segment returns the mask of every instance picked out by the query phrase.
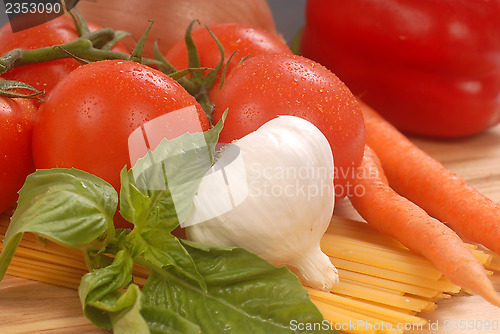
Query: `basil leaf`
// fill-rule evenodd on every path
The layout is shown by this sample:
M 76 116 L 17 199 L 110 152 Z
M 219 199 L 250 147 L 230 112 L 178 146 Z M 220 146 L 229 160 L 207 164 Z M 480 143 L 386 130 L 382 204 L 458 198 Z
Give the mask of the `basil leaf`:
M 155 213 L 152 200 L 148 195 L 140 191 L 135 184 L 132 173 L 124 167 L 121 172 L 120 176 L 121 180 L 120 197 L 120 213 L 123 218 L 136 226 L 140 226 L 147 220 L 149 216 Z
M 154 228 L 144 233 L 139 236 L 140 244 L 139 248 L 143 250 L 142 257 L 156 266 L 160 267 L 167 271 L 192 283 L 198 285 L 199 288 L 206 291 L 207 287 L 193 260 L 178 238 L 169 233 L 158 228 Z
M 124 293 L 118 293 L 106 297 L 99 301 L 90 302 L 87 306 L 87 312 L 90 313 L 90 307 L 92 307 L 96 315 L 101 316 L 105 319 L 104 323 L 107 327 L 110 322 L 115 333 L 129 333 L 131 334 L 150 333 L 148 325 L 141 315 L 141 302 L 143 298 L 142 293 L 137 285 L 131 284 Z M 91 319 L 95 321 L 95 316 Z M 106 314 L 108 318 L 105 317 Z
M 125 293 L 120 296 L 116 302 L 111 307 L 106 309 L 108 312 L 112 312 L 111 317 L 113 325 L 113 330 L 115 333 L 128 334 L 142 334 L 140 333 L 148 334 L 150 333 L 148 325 L 141 315 L 141 302 L 143 297 L 142 293 L 137 285 L 132 284 L 127 289 Z
M 164 307 L 199 325 L 203 333 L 219 333 L 223 331 L 237 333 L 293 333 L 291 326 L 293 320 L 299 323 L 321 323 L 323 319 L 322 315 L 310 300 L 306 291 L 295 276 L 285 267 L 276 267 L 256 255 L 241 248 L 221 248 L 185 241 L 181 241 L 195 262 L 199 271 L 207 285 L 206 292 L 187 282 L 165 272 L 152 270 L 143 292 L 145 296 L 145 304 Z
M 141 312 L 142 315 L 149 327 L 151 334 L 200 334 L 201 330 L 199 326 L 182 317 L 178 314 L 160 306 L 144 305 L 143 304 Z
M 202 178 L 212 165 L 219 134 L 222 129 L 226 113 L 223 117 L 212 129 L 202 133 L 187 133 L 171 140 L 163 139 L 154 151 L 149 151 L 146 156 L 138 160 L 128 173 L 122 172 L 122 187 L 120 193 L 120 212 L 123 217 L 141 229 L 154 227 L 160 225 L 164 229 L 171 231 L 176 227 L 187 217 L 192 207 L 192 200 L 198 188 Z
M 126 334 L 157 333 L 180 333 L 184 334 L 201 333 L 200 328 L 195 324 L 173 312 L 160 306 L 144 305 L 144 295 L 136 284 L 131 284 L 133 263 L 132 259 L 128 251 L 122 250 L 117 253 L 115 258 L 109 266 L 96 270 L 84 276 L 79 289 L 79 294 L 85 316 L 100 328 L 111 329 L 116 333 Z M 124 293 L 118 291 L 129 285 Z
M 133 170 L 130 170 L 126 173 L 122 173 L 121 177 L 120 206 L 120 214 L 126 219 L 134 224 L 134 229 L 138 231 L 146 230 L 156 226 L 160 226 L 169 232 L 173 230 L 179 225 L 179 221 L 169 189 L 159 190 L 150 190 L 142 189 L 136 185 L 133 174 Z M 146 173 L 153 173 L 152 168 Z
M 102 248 L 106 243 L 108 238 L 113 238 L 114 234 L 113 216 L 117 208 L 118 200 L 116 192 L 113 187 L 103 180 L 86 172 L 75 169 L 52 169 L 48 170 L 39 170 L 28 176 L 24 185 L 19 193 L 18 206 L 12 218 L 5 236 L 4 247 L 0 256 L 0 280 L 3 276 L 12 258 L 24 232 L 32 232 L 68 247 L 86 250 Z
M 108 329 L 112 329 L 113 319 L 113 313 L 132 307 L 135 303 L 135 299 L 129 295 L 120 299 L 124 295 L 115 292 L 126 287 L 132 282 L 132 275 L 133 261 L 130 255 L 127 251 L 123 250 L 117 253 L 112 263 L 108 266 L 103 268 L 97 269 L 90 273 L 84 275 L 82 279 L 78 290 L 84 313 L 87 318 L 100 327 Z M 136 293 L 135 298 L 139 298 Z

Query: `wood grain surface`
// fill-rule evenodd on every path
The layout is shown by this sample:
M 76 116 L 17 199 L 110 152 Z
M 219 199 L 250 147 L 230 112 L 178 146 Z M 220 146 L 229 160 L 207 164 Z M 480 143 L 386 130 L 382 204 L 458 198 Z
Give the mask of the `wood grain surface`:
M 109 331 L 99 329 L 83 316 L 79 299 L 76 290 L 46 284 L 10 276 L 6 276 L 0 284 L 0 334 L 34 333 L 55 333 L 59 334 L 84 333 L 88 334 L 109 333 Z
M 107 331 L 96 328 L 82 314 L 80 303 L 76 290 L 54 286 L 10 276 L 6 276 L 0 284 L 0 334 L 29 333 L 63 333 L 67 334 L 88 333 L 108 333 Z M 472 185 L 496 202 L 500 202 L 500 126 L 477 136 L 458 140 L 432 140 L 417 138 L 411 138 L 415 143 L 450 169 L 467 180 Z M 500 333 L 500 328 L 485 330 L 487 321 L 500 321 L 500 308 L 493 307 L 478 296 L 461 293 L 438 303 L 438 309 L 432 313 L 419 315 L 429 320 L 429 325 L 405 332 L 413 334 L 449 333 L 458 334 L 489 334 Z M 344 200 L 336 209 L 336 215 L 352 218 L 359 218 L 348 202 Z M 500 292 L 500 272 L 492 276 L 496 289 Z

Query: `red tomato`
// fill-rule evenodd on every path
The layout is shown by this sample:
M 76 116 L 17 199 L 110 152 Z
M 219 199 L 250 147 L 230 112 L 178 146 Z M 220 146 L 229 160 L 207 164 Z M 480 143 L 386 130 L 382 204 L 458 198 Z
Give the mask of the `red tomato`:
M 164 74 L 147 66 L 129 61 L 108 60 L 87 64 L 76 69 L 60 82 L 41 106 L 33 134 L 33 154 L 36 168 L 72 167 L 87 171 L 106 180 L 118 190 L 120 189 L 120 171 L 126 165 L 131 166 L 136 161 L 129 158 L 129 138 L 135 129 L 144 128 L 145 123 L 166 114 L 171 115 L 170 122 L 164 125 L 162 137 L 172 138 L 187 132 L 198 132 L 207 130 L 209 126 L 205 113 L 195 99 L 184 90 L 176 81 Z M 193 105 L 194 113 L 171 113 L 176 110 Z M 150 142 L 149 148 L 153 149 L 157 146 Z
M 5 24 L 0 30 L 0 54 L 3 54 L 14 49 L 19 48 L 30 50 L 40 48 L 62 44 L 75 40 L 79 37 L 72 18 L 66 15 L 62 15 L 46 23 L 36 26 L 32 28 L 13 33 L 9 23 Z M 29 84 L 40 91 L 50 92 L 55 85 L 73 70 L 82 64 L 73 59 L 68 58 L 47 62 L 19 67 L 2 74 L 5 79 L 21 81 Z M 115 50 L 123 52 L 128 52 L 122 45 L 118 44 Z M 88 22 L 89 30 L 93 31 L 100 28 Z
M 31 146 L 32 138 L 32 131 L 36 108 L 31 100 L 18 98 L 12 99 L 4 97 L 0 97 L 0 213 L 3 212 L 15 203 L 18 197 L 17 193 L 24 183 L 25 179 L 34 169 Z
M 220 140 L 227 143 L 244 136 L 279 115 L 291 115 L 301 117 L 316 125 L 328 139 L 333 152 L 335 163 L 335 187 L 337 204 L 350 190 L 348 182 L 355 176 L 355 171 L 361 160 L 364 150 L 364 124 L 357 100 L 343 83 L 329 70 L 317 63 L 304 57 L 289 55 L 262 55 L 249 58 L 232 71 L 225 81 L 221 90 L 214 100 L 215 106 L 213 117 L 214 123 L 218 121 L 225 110 L 229 108 L 224 127 L 220 135 Z
M 210 31 L 216 36 L 224 48 L 225 54 L 225 61 L 226 63 L 234 52 L 232 59 L 227 68 L 227 75 L 244 57 L 265 54 L 293 54 L 288 46 L 280 39 L 275 35 L 261 28 L 239 23 L 225 23 L 223 24 L 217 24 L 209 27 Z M 202 28 L 192 32 L 192 37 L 196 45 L 199 54 L 201 65 L 205 67 L 215 68 L 220 60 L 220 52 L 215 41 L 206 28 Z M 188 68 L 188 60 L 187 49 L 184 40 L 179 40 L 168 52 L 165 57 L 172 65 L 178 69 L 183 69 Z M 213 85 L 214 90 L 217 91 L 220 85 L 220 78 Z

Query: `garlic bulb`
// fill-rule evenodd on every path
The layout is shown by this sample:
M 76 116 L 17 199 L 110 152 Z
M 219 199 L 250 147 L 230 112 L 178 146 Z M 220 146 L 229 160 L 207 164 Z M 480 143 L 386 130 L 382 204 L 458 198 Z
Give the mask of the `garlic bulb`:
M 226 146 L 221 152 L 213 167 L 204 177 L 194 201 L 194 208 L 183 225 L 189 239 L 224 246 L 236 246 L 246 248 L 276 265 L 286 265 L 306 284 L 319 289 L 328 290 L 338 281 L 337 271 L 327 256 L 321 251 L 319 243 L 329 224 L 334 209 L 333 158 L 329 143 L 319 129 L 304 119 L 292 116 L 281 116 L 266 123 L 256 131 Z

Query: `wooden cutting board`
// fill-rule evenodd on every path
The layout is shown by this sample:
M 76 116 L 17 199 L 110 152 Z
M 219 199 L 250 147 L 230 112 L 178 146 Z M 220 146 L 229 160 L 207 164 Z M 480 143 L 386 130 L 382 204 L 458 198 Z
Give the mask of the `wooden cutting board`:
M 5 334 L 30 333 L 59 333 L 63 334 L 80 333 L 96 334 L 101 333 L 108 333 L 108 331 L 99 329 L 83 316 L 78 295 L 76 290 L 46 284 L 10 276 L 6 276 L 0 284 L 0 333 Z
M 54 286 L 10 276 L 6 276 L 0 284 L 0 334 L 29 333 L 61 333 L 68 334 L 91 333 L 107 333 L 107 331 L 96 328 L 82 314 L 79 299 L 76 290 Z M 438 141 L 418 138 L 411 138 L 415 143 L 450 169 L 467 180 L 472 185 L 496 202 L 500 204 L 500 126 L 480 135 L 466 139 Z M 419 315 L 429 320 L 429 325 L 422 329 L 410 330 L 405 333 L 420 334 L 442 333 L 465 334 L 477 333 L 485 334 L 500 333 L 500 328 L 493 330 L 485 330 L 486 322 L 500 321 L 500 308 L 493 307 L 479 297 L 461 293 L 438 303 L 438 309 L 432 313 Z M 335 214 L 351 218 L 359 218 L 347 201 L 340 203 Z M 500 292 L 500 273 L 496 273 L 493 278 L 496 289 Z

